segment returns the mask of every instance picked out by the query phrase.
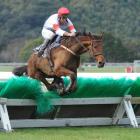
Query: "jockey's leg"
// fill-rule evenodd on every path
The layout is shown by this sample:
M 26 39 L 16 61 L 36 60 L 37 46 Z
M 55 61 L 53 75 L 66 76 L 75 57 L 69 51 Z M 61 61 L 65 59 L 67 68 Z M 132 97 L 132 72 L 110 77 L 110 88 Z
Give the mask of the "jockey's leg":
M 53 63 L 51 57 L 51 51 L 49 47 L 45 49 L 43 57 L 48 58 L 48 61 L 51 67 L 53 67 Z
M 50 43 L 52 39 L 55 35 L 55 34 L 52 30 L 45 28 L 43 28 L 42 33 L 43 38 L 45 39 L 44 42 L 41 47 L 38 53 L 38 56 L 41 56 L 49 43 Z
M 60 43 L 61 36 L 57 36 L 55 41 L 56 43 Z
M 33 47 L 33 51 L 38 52 L 42 44 L 38 46 L 34 48 Z
M 45 39 L 43 43 L 39 49 L 38 55 L 39 57 L 43 55 L 42 54 L 44 53 L 44 51 L 49 43 L 50 41 L 50 39 Z

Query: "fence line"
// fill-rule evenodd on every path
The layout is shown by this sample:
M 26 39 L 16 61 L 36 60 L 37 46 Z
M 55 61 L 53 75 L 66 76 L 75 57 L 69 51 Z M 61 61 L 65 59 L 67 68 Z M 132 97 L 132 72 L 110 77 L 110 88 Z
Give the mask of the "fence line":
M 133 66 L 133 63 L 107 63 L 104 65 L 109 66 Z M 19 66 L 27 64 L 28 63 L 18 63 L 12 62 L 14 63 L 0 63 L 0 66 Z M 82 63 L 81 66 L 96 66 L 96 63 Z
M 140 61 L 136 60 L 138 61 L 134 61 L 134 63 L 106 63 L 104 68 L 100 69 L 99 70 L 96 66 L 96 63 L 82 63 L 78 69 L 79 72 L 101 72 L 99 73 L 106 72 L 120 72 L 118 73 L 126 72 L 126 69 L 130 67 L 131 67 L 133 72 L 138 72 L 139 74 L 140 70 Z M 13 71 L 11 70 L 15 67 L 26 65 L 28 63 L 0 63 L 0 71 Z

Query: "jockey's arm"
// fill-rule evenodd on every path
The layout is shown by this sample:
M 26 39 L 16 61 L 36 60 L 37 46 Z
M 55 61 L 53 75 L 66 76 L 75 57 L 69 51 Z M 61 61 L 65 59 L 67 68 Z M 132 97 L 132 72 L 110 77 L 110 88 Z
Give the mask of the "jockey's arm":
M 56 30 L 56 34 L 60 36 L 75 36 L 75 33 L 76 31 L 73 25 L 69 24 L 71 25 L 68 25 L 69 30 L 70 32 L 65 31 L 62 29 L 61 29 L 59 25 L 55 24 L 53 26 L 54 28 L 52 29 Z
M 67 25 L 66 25 L 69 30 L 69 32 L 65 31 L 66 30 L 61 29 L 59 23 L 57 21 L 54 23 L 53 24 L 53 28 L 55 31 L 57 35 L 62 36 L 75 36 L 75 32 L 76 32 L 75 28 L 71 21 L 68 19 L 67 20 Z
M 71 32 L 72 36 L 75 36 L 76 34 L 76 32 Z
M 57 26 L 57 30 L 56 33 L 61 36 L 75 36 L 75 32 L 76 32 L 75 28 L 71 21 L 68 19 L 67 20 L 68 24 L 67 22 L 67 27 L 69 30 L 69 32 L 65 31 L 59 28 L 61 27 Z
M 73 32 L 68 32 L 63 30 L 59 28 L 56 30 L 56 34 L 57 34 L 61 36 L 75 36 L 75 33 Z
M 68 28 L 70 32 L 70 36 L 75 36 L 76 34 L 76 30 L 73 24 L 70 19 L 67 19 L 68 23 Z
M 63 36 L 75 36 L 75 33 L 74 32 L 68 33 L 70 32 L 64 32 Z

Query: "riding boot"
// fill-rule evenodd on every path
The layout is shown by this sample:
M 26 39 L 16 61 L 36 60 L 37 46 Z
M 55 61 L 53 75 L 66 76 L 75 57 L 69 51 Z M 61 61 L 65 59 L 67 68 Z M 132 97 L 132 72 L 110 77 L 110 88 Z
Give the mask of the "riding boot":
M 58 43 L 60 43 L 61 38 L 62 37 L 58 35 L 56 38 L 55 42 Z
M 48 39 L 44 40 L 44 41 L 40 48 L 39 47 L 38 57 L 43 56 L 41 55 L 45 52 L 44 51 L 49 43 L 50 41 L 51 40 Z
M 52 67 L 53 67 L 53 64 L 51 58 L 51 52 L 50 48 L 47 48 L 44 53 L 45 55 L 43 56 L 48 58 L 49 65 Z

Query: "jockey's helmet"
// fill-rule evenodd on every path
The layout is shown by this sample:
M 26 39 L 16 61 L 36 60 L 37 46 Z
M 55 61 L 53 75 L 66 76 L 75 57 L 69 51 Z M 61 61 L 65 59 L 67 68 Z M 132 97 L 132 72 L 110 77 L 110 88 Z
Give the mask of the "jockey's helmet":
M 65 7 L 62 7 L 58 9 L 58 16 L 64 16 L 70 14 L 70 10 L 69 9 Z

